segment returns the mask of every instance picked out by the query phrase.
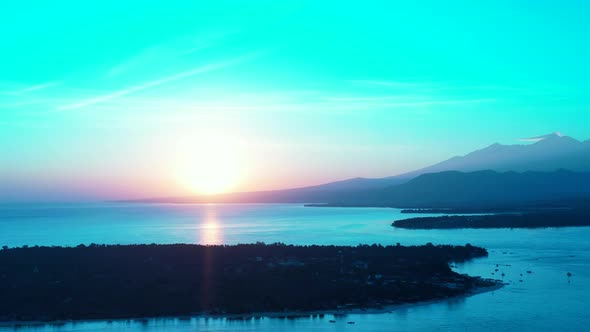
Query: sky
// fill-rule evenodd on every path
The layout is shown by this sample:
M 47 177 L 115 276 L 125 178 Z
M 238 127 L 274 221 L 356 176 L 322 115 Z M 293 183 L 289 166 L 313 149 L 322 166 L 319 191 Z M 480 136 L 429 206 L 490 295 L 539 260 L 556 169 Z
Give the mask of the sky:
M 396 175 L 495 143 L 516 144 L 518 139 L 557 131 L 581 140 L 590 139 L 590 101 L 589 97 L 590 57 L 590 3 L 586 1 L 255 1 L 9 1 L 0 6 L 0 200 L 83 200 L 133 198 L 298 187 L 354 177 L 379 177 Z

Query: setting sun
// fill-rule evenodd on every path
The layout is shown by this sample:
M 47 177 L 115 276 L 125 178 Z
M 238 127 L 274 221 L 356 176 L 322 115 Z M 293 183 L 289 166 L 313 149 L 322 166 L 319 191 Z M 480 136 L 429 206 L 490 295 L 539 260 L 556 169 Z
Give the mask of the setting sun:
M 229 142 L 209 137 L 197 141 L 182 149 L 177 174 L 178 180 L 183 187 L 194 193 L 207 195 L 223 193 L 235 189 L 239 182 L 243 180 L 245 164 L 244 159 L 237 145 Z

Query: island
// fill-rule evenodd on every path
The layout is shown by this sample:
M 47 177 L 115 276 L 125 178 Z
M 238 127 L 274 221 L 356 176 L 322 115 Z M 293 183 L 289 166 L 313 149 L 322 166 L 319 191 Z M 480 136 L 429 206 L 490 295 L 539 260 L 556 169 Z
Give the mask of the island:
M 416 229 L 445 229 L 468 228 L 540 228 L 573 227 L 590 226 L 590 211 L 586 210 L 550 210 L 546 212 L 531 212 L 490 214 L 482 215 L 450 215 L 430 217 L 421 217 L 411 218 L 394 221 L 391 225 L 397 228 Z
M 520 213 L 541 212 L 545 212 L 553 210 L 557 211 L 570 209 L 566 207 L 561 208 L 543 207 L 486 207 L 482 208 L 476 207 L 467 207 L 463 208 L 423 208 L 403 209 L 399 212 L 403 214 L 509 214 Z
M 343 311 L 350 309 L 383 308 L 387 306 L 443 299 L 496 288 L 501 285 L 496 281 L 459 274 L 450 269 L 449 263 L 487 256 L 487 250 L 472 245 L 458 246 L 428 244 L 423 246 L 392 246 L 370 245 L 348 246 L 301 246 L 257 243 L 251 244 L 210 246 L 183 244 L 165 245 L 80 245 L 76 247 L 37 247 L 3 248 L 0 252 L 0 322 L 20 322 L 157 317 L 169 316 L 253 314 L 266 312 L 283 313 Z

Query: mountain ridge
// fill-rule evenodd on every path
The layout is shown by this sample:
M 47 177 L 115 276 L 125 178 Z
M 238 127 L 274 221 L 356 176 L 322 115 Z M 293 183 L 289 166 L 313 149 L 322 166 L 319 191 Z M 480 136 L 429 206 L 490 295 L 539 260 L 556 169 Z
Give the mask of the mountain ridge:
M 550 172 L 529 171 L 523 172 L 512 171 L 502 172 L 487 170 L 471 172 L 450 171 L 423 174 L 401 185 L 385 188 L 368 197 L 367 203 L 373 203 L 398 207 L 440 207 L 491 206 L 520 204 L 545 201 L 564 201 L 581 198 L 590 198 L 590 172 L 575 172 L 563 169 Z
M 285 189 L 248 192 L 239 192 L 219 195 L 174 197 L 133 200 L 143 202 L 205 203 L 211 202 L 236 203 L 330 203 L 346 200 L 354 196 L 367 196 L 371 192 L 390 187 L 402 185 L 424 174 L 445 172 L 449 171 L 474 172 L 485 170 L 501 172 L 525 172 L 529 171 L 550 172 L 563 169 L 578 172 L 590 172 L 590 140 L 582 141 L 555 132 L 550 134 L 522 139 L 533 144 L 516 144 L 506 145 L 495 143 L 481 149 L 476 150 L 462 156 L 455 156 L 435 164 L 413 171 L 391 176 L 379 178 L 365 178 L 359 177 L 311 186 Z
M 506 145 L 495 143 L 484 148 L 476 150 L 463 156 L 456 156 L 441 162 L 401 175 L 412 177 L 420 174 L 438 172 L 450 170 L 471 171 L 490 169 L 500 171 L 551 171 L 559 169 L 568 169 L 574 171 L 590 171 L 590 144 L 556 133 L 530 138 L 526 140 L 536 139 L 534 144 L 520 144 Z

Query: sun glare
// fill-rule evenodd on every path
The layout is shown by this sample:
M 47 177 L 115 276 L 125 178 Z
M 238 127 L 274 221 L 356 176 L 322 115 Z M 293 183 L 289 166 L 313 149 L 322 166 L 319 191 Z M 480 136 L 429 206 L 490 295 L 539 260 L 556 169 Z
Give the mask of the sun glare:
M 177 174 L 182 185 L 193 193 L 207 195 L 224 193 L 236 189 L 236 187 L 242 179 L 244 174 L 244 161 L 240 152 L 234 144 L 214 139 L 202 140 L 183 150 L 179 167 L 180 169 Z

